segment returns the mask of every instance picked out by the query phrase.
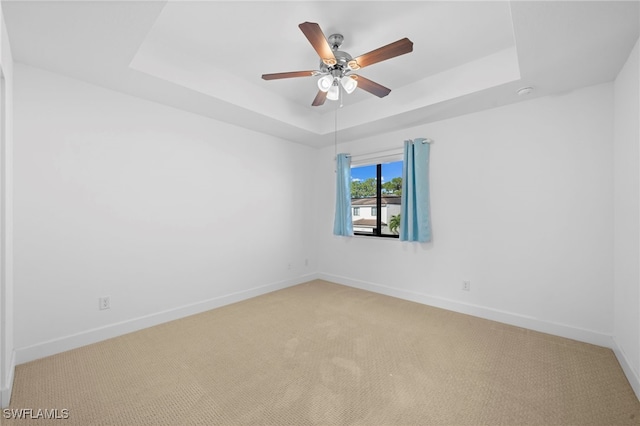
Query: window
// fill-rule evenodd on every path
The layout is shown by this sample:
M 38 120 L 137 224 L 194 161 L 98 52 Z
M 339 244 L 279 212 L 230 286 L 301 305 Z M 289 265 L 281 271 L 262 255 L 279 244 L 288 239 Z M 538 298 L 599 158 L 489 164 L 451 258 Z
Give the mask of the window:
M 353 229 L 355 235 L 361 235 L 396 238 L 398 237 L 398 228 L 401 206 L 402 174 L 402 161 L 354 166 L 351 170 L 351 200 L 353 211 Z

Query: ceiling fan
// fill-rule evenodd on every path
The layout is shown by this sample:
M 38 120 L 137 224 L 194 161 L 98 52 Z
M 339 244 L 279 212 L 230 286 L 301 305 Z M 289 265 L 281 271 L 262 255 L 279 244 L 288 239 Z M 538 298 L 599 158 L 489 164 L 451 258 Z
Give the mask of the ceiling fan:
M 328 99 L 337 101 L 340 97 L 341 86 L 346 93 L 350 94 L 358 87 L 381 98 L 388 95 L 392 90 L 352 72 L 370 65 L 411 52 L 414 44 L 407 37 L 354 58 L 346 52 L 338 50 L 343 42 L 343 34 L 332 34 L 326 39 L 318 23 L 304 22 L 298 26 L 302 31 L 318 54 L 321 60 L 319 70 L 300 71 L 268 74 L 261 75 L 264 80 L 270 80 L 299 77 L 321 76 L 317 82 L 319 90 L 311 106 L 320 106 Z

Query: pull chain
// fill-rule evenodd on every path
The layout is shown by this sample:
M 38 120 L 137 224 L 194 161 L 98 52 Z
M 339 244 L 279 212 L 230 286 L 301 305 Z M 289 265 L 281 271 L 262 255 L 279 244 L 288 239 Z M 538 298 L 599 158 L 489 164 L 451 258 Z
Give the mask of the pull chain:
M 334 121 L 334 148 L 334 157 L 337 163 L 337 144 L 338 136 L 337 138 L 338 128 L 338 107 L 335 108 Z

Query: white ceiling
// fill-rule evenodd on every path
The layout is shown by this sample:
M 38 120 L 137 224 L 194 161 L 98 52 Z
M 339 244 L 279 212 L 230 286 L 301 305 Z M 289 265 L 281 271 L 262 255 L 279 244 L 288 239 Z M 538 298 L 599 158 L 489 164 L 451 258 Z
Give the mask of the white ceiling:
M 342 2 L 322 1 L 247 2 L 193 1 L 102 1 L 3 1 L 2 6 L 15 61 L 33 65 L 92 83 L 311 146 L 326 146 L 334 142 L 335 113 L 338 102 L 327 101 L 322 107 L 310 107 L 317 90 L 315 77 L 265 81 L 259 77 L 264 73 L 318 69 L 319 58 L 297 25 L 304 21 L 317 22 L 326 34 L 341 33 L 345 39 L 341 49 L 354 57 L 407 36 L 414 44 L 414 52 L 361 69 L 358 73 L 393 90 L 386 98 L 378 98 L 360 89 L 344 98 L 344 106 L 338 110 L 339 141 L 345 141 L 523 100 L 514 92 L 523 85 L 536 88 L 528 99 L 613 80 L 639 36 L 640 10 L 638 1 L 539 2 L 477 1 Z

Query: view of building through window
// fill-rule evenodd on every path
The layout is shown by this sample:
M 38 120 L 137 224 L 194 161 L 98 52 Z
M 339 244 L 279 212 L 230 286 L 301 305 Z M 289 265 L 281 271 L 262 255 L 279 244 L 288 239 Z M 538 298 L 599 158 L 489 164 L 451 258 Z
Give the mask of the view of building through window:
M 351 187 L 353 228 L 355 234 L 393 237 L 398 235 L 400 220 L 402 181 L 402 161 L 354 167 L 351 170 Z

